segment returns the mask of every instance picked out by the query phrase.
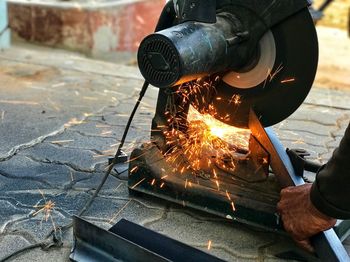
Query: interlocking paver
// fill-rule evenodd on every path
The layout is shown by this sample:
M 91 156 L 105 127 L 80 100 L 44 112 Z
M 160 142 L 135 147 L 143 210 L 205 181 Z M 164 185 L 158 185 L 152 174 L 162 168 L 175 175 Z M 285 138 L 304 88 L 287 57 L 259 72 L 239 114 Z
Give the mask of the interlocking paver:
M 28 240 L 19 234 L 15 234 L 13 235 L 8 235 L 0 237 L 0 245 L 2 246 L 6 246 L 7 248 L 5 249 L 1 248 L 0 251 L 0 257 L 4 257 L 19 249 L 23 248 L 31 244 Z
M 334 125 L 324 125 L 318 122 L 315 122 L 318 120 L 312 121 L 306 119 L 304 120 L 295 120 L 292 118 L 290 118 L 286 120 L 278 124 L 277 124 L 276 128 L 282 130 L 298 132 L 304 132 L 312 134 L 314 134 L 322 136 L 328 136 L 330 131 L 333 126 Z
M 65 148 L 55 145 L 47 143 L 42 143 L 34 147 L 26 150 L 21 153 L 22 154 L 37 162 L 59 164 L 67 165 L 75 170 L 80 171 L 91 172 L 95 171 L 95 167 L 98 163 L 102 163 L 106 160 L 96 157 L 96 152 L 89 150 L 85 150 L 70 148 Z
M 163 217 L 165 212 L 165 207 L 150 205 L 146 205 L 142 202 L 136 200 L 130 199 L 126 204 L 121 210 L 115 210 L 111 217 L 107 217 L 111 223 L 117 223 L 120 219 L 125 218 L 135 223 L 143 225 L 151 223 L 161 220 Z
M 20 220 L 28 218 L 28 216 L 27 216 L 30 211 L 30 207 L 28 206 L 20 205 L 15 199 L 5 198 L 0 198 L 1 209 L 0 214 L 0 229 L 2 234 L 6 229 L 8 225 L 14 221 Z
M 35 262 L 39 261 L 52 262 L 67 262 L 69 261 L 68 257 L 72 248 L 69 246 L 64 246 L 59 249 L 53 249 L 49 252 L 44 252 L 39 249 L 32 250 L 22 254 L 14 258 L 12 261 L 18 261 Z

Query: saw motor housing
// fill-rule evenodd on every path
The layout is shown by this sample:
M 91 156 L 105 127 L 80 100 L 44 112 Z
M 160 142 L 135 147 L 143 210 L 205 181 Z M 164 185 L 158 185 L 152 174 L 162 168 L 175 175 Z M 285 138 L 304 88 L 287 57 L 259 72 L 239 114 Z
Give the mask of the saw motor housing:
M 229 70 L 243 70 L 253 60 L 260 40 L 264 34 L 277 24 L 308 6 L 308 2 L 304 0 L 283 1 L 259 0 L 248 1 L 244 0 L 233 1 L 221 0 L 211 0 L 205 1 L 196 0 L 192 1 L 177 1 L 168 3 L 165 14 L 169 20 L 173 19 L 173 25 L 165 29 L 150 35 L 144 39 L 140 45 L 138 53 L 138 60 L 140 71 L 148 82 L 154 86 L 162 88 L 174 86 L 212 74 Z

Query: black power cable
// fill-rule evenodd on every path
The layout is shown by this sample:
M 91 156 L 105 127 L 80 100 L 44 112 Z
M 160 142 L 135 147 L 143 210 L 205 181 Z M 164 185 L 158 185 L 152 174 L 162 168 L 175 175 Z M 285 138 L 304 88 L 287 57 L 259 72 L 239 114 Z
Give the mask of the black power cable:
M 99 193 L 113 169 L 114 166 L 117 162 L 119 155 L 121 155 L 121 151 L 123 147 L 133 119 L 142 100 L 148 88 L 149 84 L 149 83 L 145 81 L 139 95 L 139 97 L 130 116 L 127 124 L 124 131 L 123 136 L 120 143 L 116 153 L 111 163 L 108 167 L 108 169 L 99 186 L 95 191 L 93 195 L 83 208 L 79 213 L 79 216 L 82 216 L 88 209 L 91 205 L 94 200 Z

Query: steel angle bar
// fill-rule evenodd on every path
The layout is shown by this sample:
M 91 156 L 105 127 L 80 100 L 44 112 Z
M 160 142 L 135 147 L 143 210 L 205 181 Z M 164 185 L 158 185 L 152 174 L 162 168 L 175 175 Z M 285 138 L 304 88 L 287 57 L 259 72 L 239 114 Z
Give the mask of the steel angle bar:
M 71 252 L 70 259 L 77 262 L 115 262 L 119 261 L 128 262 L 142 262 L 146 261 L 159 262 L 168 261 L 183 262 L 190 261 L 213 262 L 222 262 L 224 261 L 204 252 L 138 225 L 124 219 L 120 221 L 107 231 L 96 226 L 76 216 L 73 219 L 74 244 Z

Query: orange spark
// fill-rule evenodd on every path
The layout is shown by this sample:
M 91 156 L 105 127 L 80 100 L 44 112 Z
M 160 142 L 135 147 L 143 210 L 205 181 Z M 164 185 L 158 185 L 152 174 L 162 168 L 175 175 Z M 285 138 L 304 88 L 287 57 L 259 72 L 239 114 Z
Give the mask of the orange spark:
M 215 181 L 215 182 L 218 188 L 218 190 L 220 190 L 220 186 L 218 180 Z
M 133 167 L 130 171 L 130 173 L 133 173 L 138 170 L 138 166 Z
M 210 250 L 212 245 L 212 241 L 210 240 L 209 239 L 207 249 Z
M 293 82 L 297 79 L 293 78 L 289 78 L 289 79 L 282 80 L 281 82 L 282 84 L 287 83 Z
M 131 189 L 134 189 L 144 181 L 145 181 L 146 178 L 144 178 L 138 182 L 133 186 L 132 185 Z
M 233 202 L 231 202 L 232 209 L 235 213 L 236 209 L 235 206 Z
M 50 141 L 50 143 L 55 144 L 62 144 L 67 143 L 74 142 L 74 140 L 59 140 L 55 141 Z
M 228 200 L 232 201 L 230 196 L 227 190 L 226 191 L 226 195 L 228 199 Z

